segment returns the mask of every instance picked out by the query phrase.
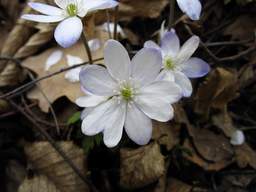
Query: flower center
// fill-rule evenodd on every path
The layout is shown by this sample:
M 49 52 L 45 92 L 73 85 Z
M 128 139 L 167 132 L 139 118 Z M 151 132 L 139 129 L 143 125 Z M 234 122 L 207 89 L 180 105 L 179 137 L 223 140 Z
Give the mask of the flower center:
M 124 86 L 123 86 L 120 91 L 121 95 L 124 100 L 128 101 L 132 100 L 133 96 L 134 96 L 133 89 L 133 88 L 128 85 Z
M 69 15 L 70 16 L 76 16 L 78 11 L 77 6 L 74 4 L 72 3 L 68 5 L 67 8 L 67 12 Z
M 166 57 L 164 60 L 164 67 L 168 70 L 173 70 L 175 67 L 175 65 L 173 61 L 170 57 Z

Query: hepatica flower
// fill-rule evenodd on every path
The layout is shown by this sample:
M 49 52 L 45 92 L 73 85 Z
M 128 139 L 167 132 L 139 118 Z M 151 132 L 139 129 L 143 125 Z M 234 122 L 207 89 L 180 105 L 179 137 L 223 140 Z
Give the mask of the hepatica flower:
M 54 0 L 58 7 L 52 6 L 46 4 L 33 2 L 28 3 L 30 7 L 44 15 L 28 14 L 22 15 L 22 18 L 28 20 L 39 22 L 47 23 L 51 23 L 60 22 L 56 28 L 54 34 L 55 39 L 59 45 L 65 48 L 69 47 L 76 43 L 79 39 L 83 30 L 83 25 L 81 19 L 91 12 L 102 9 L 106 9 L 111 8 L 117 6 L 117 2 L 113 0 Z
M 91 136 L 103 132 L 103 139 L 105 144 L 109 147 L 113 147 L 117 145 L 122 137 L 123 127 L 129 137 L 136 143 L 140 145 L 147 144 L 151 138 L 152 130 L 152 125 L 151 118 L 163 122 L 170 120 L 173 116 L 173 108 L 169 105 L 179 100 L 181 96 L 181 91 L 179 87 L 173 83 L 166 81 L 155 81 L 161 69 L 161 54 L 158 50 L 150 48 L 144 48 L 137 53 L 131 61 L 127 52 L 123 46 L 118 42 L 114 40 L 108 40 L 105 46 L 104 53 L 104 62 L 107 68 L 97 65 L 91 65 L 84 68 L 80 73 L 80 81 L 83 89 L 88 95 L 77 99 L 76 103 L 81 107 L 87 107 L 82 114 L 82 132 L 86 135 Z
M 180 42 L 178 37 L 173 29 L 170 31 L 165 33 L 161 40 L 161 47 L 152 41 L 147 41 L 144 45 L 144 47 L 153 48 L 160 50 L 162 54 L 162 70 L 158 77 L 159 79 L 166 80 L 173 82 L 173 81 L 178 85 L 179 85 L 182 90 L 184 97 L 189 97 L 192 93 L 192 85 L 189 78 L 196 78 L 205 76 L 209 72 L 210 68 L 206 62 L 199 58 L 195 57 L 191 57 L 198 47 L 200 40 L 198 36 L 193 36 L 185 42 L 181 48 L 180 46 Z
M 190 19 L 195 20 L 199 20 L 201 12 L 202 6 L 199 0 L 177 0 L 177 2 L 180 8 L 184 13 L 188 15 Z

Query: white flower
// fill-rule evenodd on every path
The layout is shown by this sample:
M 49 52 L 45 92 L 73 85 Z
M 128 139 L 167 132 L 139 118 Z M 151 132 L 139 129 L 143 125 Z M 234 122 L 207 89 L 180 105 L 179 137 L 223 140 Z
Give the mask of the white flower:
M 49 23 L 60 22 L 56 28 L 54 34 L 55 39 L 59 45 L 65 48 L 69 47 L 76 43 L 79 39 L 83 30 L 83 26 L 82 22 L 80 18 L 84 17 L 89 13 L 98 10 L 111 8 L 117 6 L 117 2 L 113 0 L 55 0 L 55 3 L 59 6 L 57 7 L 52 6 L 45 4 L 32 2 L 28 3 L 30 7 L 39 12 L 43 14 L 43 15 L 28 14 L 22 15 L 22 18 L 28 20 L 39 22 Z
M 202 6 L 199 0 L 177 0 L 177 2 L 180 8 L 184 13 L 188 15 L 190 19 L 195 20 L 199 20 L 202 8 Z
M 238 145 L 242 145 L 245 141 L 245 137 L 242 131 L 238 130 L 237 130 L 233 132 L 231 136 L 230 142 L 231 144 L 236 146 Z
M 170 120 L 173 116 L 173 108 L 169 105 L 179 100 L 181 96 L 181 89 L 173 83 L 165 81 L 155 81 L 161 69 L 161 54 L 157 49 L 145 48 L 141 50 L 130 60 L 128 53 L 120 43 L 114 40 L 108 40 L 105 46 L 104 53 L 104 62 L 107 68 L 97 65 L 86 66 L 80 73 L 80 81 L 85 92 L 90 93 L 83 97 L 77 99 L 76 103 L 81 107 L 89 107 L 84 110 L 82 114 L 82 132 L 86 135 L 94 135 L 103 132 L 103 139 L 105 144 L 109 147 L 113 147 L 117 145 L 121 139 L 124 127 L 127 134 L 134 142 L 140 145 L 147 144 L 151 138 L 152 130 L 152 125 L 151 118 L 163 122 Z
M 45 71 L 48 71 L 50 68 L 51 67 L 59 62 L 63 56 L 63 52 L 60 50 L 56 50 L 52 52 L 47 59 L 45 65 Z
M 192 93 L 192 85 L 189 78 L 196 78 L 204 76 L 209 72 L 210 68 L 208 64 L 200 58 L 194 57 L 191 58 L 192 54 L 195 52 L 199 45 L 200 40 L 198 36 L 193 36 L 188 40 L 184 44 L 181 48 L 180 43 L 178 36 L 176 34 L 174 28 L 170 31 L 165 33 L 165 34 L 161 40 L 161 46 L 159 46 L 155 43 L 153 41 L 149 41 L 145 42 L 144 47 L 153 48 L 161 50 L 162 54 L 163 61 L 162 70 L 158 77 L 158 79 L 173 81 L 181 87 L 184 97 L 189 97 Z
M 72 83 L 80 82 L 79 81 L 79 74 L 82 68 L 83 67 L 77 67 L 77 68 L 70 70 L 65 74 L 65 79 L 66 79 Z M 71 55 L 67 55 L 67 60 L 68 66 L 72 66 L 80 64 L 84 62 L 80 57 L 73 56 Z

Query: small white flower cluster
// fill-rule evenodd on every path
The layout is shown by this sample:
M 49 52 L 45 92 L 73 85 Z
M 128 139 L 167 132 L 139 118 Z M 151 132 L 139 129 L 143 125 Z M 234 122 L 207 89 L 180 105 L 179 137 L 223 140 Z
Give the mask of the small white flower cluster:
M 80 81 L 82 89 L 85 93 L 85 96 L 78 98 L 76 102 L 78 106 L 85 108 L 82 113 L 81 117 L 82 121 L 82 132 L 86 135 L 92 136 L 102 132 L 105 145 L 109 147 L 113 147 L 117 145 L 121 139 L 124 129 L 131 140 L 140 145 L 146 144 L 150 141 L 152 134 L 152 119 L 162 122 L 170 121 L 174 115 L 174 110 L 171 105 L 182 98 L 191 96 L 193 88 L 189 78 L 197 78 L 205 76 L 210 70 L 209 64 L 197 57 L 191 57 L 198 47 L 200 40 L 198 36 L 193 36 L 189 39 L 181 46 L 180 41 L 174 29 L 165 32 L 162 27 L 161 34 L 161 41 L 160 46 L 152 41 L 147 41 L 144 46 L 131 60 L 125 48 L 118 41 L 112 40 L 107 41 L 104 48 L 104 63 L 106 67 L 98 65 L 90 65 L 83 68 L 78 68 L 66 74 L 66 78 L 71 78 L 72 81 Z M 64 48 L 69 47 L 76 43 L 80 37 L 83 30 L 83 26 L 81 18 L 93 11 L 115 7 L 118 3 L 113 0 L 54 0 L 58 7 L 55 7 L 40 3 L 29 3 L 29 6 L 45 15 L 37 15 L 27 14 L 22 16 L 24 19 L 41 22 L 60 22 L 55 31 L 54 37 L 58 43 Z M 177 0 L 179 7 L 193 20 L 198 20 L 201 12 L 201 4 L 199 0 Z M 235 145 L 243 143 L 244 139 L 242 132 L 235 132 L 232 136 L 231 143 Z M 51 57 L 46 66 L 46 71 L 63 56 L 61 52 L 56 52 Z M 69 56 L 68 59 L 70 65 L 74 65 L 78 63 L 77 58 Z M 114 29 L 113 24 L 104 27 Z M 90 47 L 96 47 L 97 43 L 93 43 Z M 121 27 L 118 31 L 122 34 Z

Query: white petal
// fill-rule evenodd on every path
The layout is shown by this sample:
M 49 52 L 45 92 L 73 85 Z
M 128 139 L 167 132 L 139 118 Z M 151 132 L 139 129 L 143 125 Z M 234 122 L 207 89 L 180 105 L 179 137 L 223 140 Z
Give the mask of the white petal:
M 104 123 L 103 140 L 106 146 L 112 148 L 110 147 L 115 147 L 119 142 L 120 141 L 122 136 L 125 119 L 126 113 L 126 103 L 122 102 L 119 104 L 118 105 L 118 101 L 116 101 L 116 106 L 114 107 L 105 114 L 104 115 L 105 119 L 103 123 Z
M 144 44 L 144 47 L 147 48 L 151 48 L 160 49 L 159 45 L 157 45 L 154 41 L 150 40 L 148 42 L 147 40 Z
M 161 81 L 161 80 L 174 82 L 175 80 L 174 76 L 173 71 L 169 70 L 162 70 L 159 74 L 156 79 L 156 81 Z
M 68 0 L 55 0 L 55 3 L 61 8 L 65 10 L 67 8 L 68 4 L 73 3 L 76 1 Z
M 58 43 L 60 45 L 64 48 L 70 47 L 71 46 L 75 44 L 79 39 L 81 35 L 83 29 L 83 25 L 81 21 L 78 17 L 71 17 L 67 19 L 66 19 L 59 24 L 55 30 L 54 35 L 55 39 Z
M 86 118 L 95 108 L 96 107 L 87 107 L 89 108 L 85 108 L 81 113 L 81 115 L 80 119 L 82 120 Z
M 98 51 L 96 50 L 100 49 L 101 45 L 101 43 L 99 39 L 92 39 L 88 41 L 88 45 L 91 51 L 93 52 L 94 51 Z
M 133 141 L 139 145 L 143 145 L 147 144 L 150 140 L 152 135 L 152 123 L 151 119 L 146 116 L 142 111 L 138 109 L 136 105 L 132 104 L 127 107 L 127 108 L 127 110 L 125 124 L 125 130 L 129 138 Z
M 165 29 L 165 22 L 167 21 L 164 20 L 161 25 L 160 32 L 159 31 L 160 35 L 160 39 L 162 39 L 164 35 L 164 34 L 169 30 Z
M 88 66 L 84 67 L 80 73 L 80 80 L 81 84 L 85 90 L 95 95 L 107 96 L 111 96 L 114 94 L 113 90 L 115 89 L 117 85 L 112 78 L 108 72 L 104 67 L 97 65 L 90 65 L 92 66 Z
M 117 42 L 119 41 L 112 40 L 108 40 L 105 45 L 104 52 L 104 62 L 109 72 L 112 76 L 114 78 L 120 80 L 128 80 L 130 75 L 130 59 L 128 53 L 121 43 Z
M 63 52 L 59 50 L 55 50 L 57 51 L 53 51 L 47 59 L 45 66 L 45 70 L 47 71 L 51 68 L 50 67 L 58 63 L 61 59 L 63 55 Z
M 52 23 L 61 21 L 66 18 L 62 16 L 55 16 L 41 15 L 29 14 L 25 14 L 21 16 L 21 18 L 26 20 L 38 22 L 48 23 Z
M 184 62 L 188 61 L 188 60 L 193 54 L 195 52 L 199 45 L 200 40 L 198 36 L 193 36 L 185 42 L 181 48 L 179 53 L 178 54 L 176 59 L 178 59 L 175 62 L 180 65 L 184 64 Z
M 79 82 L 79 76 L 80 72 L 82 69 L 82 67 L 78 67 L 74 69 L 72 69 L 66 72 L 65 76 L 65 80 L 66 78 L 69 82 L 74 83 Z
M 90 12 L 98 10 L 107 9 L 115 7 L 118 5 L 118 2 L 117 2 L 113 0 L 84 0 L 84 7 L 86 7 L 87 11 Z
M 181 72 L 175 72 L 174 74 L 175 78 L 175 82 L 182 90 L 183 96 L 186 97 L 190 97 L 192 93 L 193 90 L 191 82 L 186 76 L 186 75 Z
M 68 66 L 72 66 L 80 64 L 84 62 L 82 58 L 76 56 L 70 55 L 69 54 L 65 57 L 67 57 L 67 60 Z
M 161 40 L 161 48 L 165 56 L 169 56 L 174 57 L 176 56 L 180 49 L 180 41 L 174 29 L 173 29 L 170 31 L 165 33 L 162 39 Z
M 238 145 L 242 145 L 245 141 L 245 137 L 243 132 L 239 130 L 236 130 L 236 132 L 235 130 L 231 136 L 230 142 L 231 144 L 236 146 Z
M 142 95 L 144 96 L 142 97 L 152 97 L 166 100 L 166 102 L 171 103 L 177 102 L 182 96 L 182 92 L 179 86 L 177 86 L 174 82 L 164 81 L 155 81 L 155 82 L 140 89 L 139 94 Z
M 136 101 L 135 99 L 136 104 L 140 110 L 142 110 L 146 115 L 152 119 L 154 119 L 161 122 L 165 122 L 173 118 L 174 112 L 173 114 L 173 109 L 170 104 L 166 100 L 166 98 L 159 98 L 158 96 L 142 95 L 140 96 L 136 96 Z
M 82 124 L 82 132 L 86 135 L 90 136 L 95 135 L 103 131 L 104 127 L 104 121 L 106 120 L 105 117 L 106 117 L 105 114 L 107 114 L 107 111 L 111 110 L 116 107 L 115 103 L 117 102 L 112 99 L 103 103 L 96 107 L 92 108 L 92 110 L 87 111 L 83 116 L 84 118 Z M 107 117 L 109 117 L 108 115 Z
M 59 8 L 49 5 L 41 3 L 31 2 L 29 2 L 28 5 L 35 10 L 46 15 L 55 16 L 62 16 L 63 14 L 63 10 Z
M 113 22 L 105 22 L 101 27 L 104 31 L 109 32 L 113 34 L 114 33 L 114 29 L 115 25 Z M 126 36 L 122 28 L 118 23 L 117 25 L 117 33 L 121 35 L 121 37 L 125 38 Z
M 195 58 L 190 58 L 187 62 L 186 61 L 182 67 L 182 71 L 187 77 L 192 78 L 202 77 L 206 75 L 210 70 L 209 64 L 202 60 L 202 59 L 193 57 Z
M 185 13 L 191 18 L 189 19 L 195 20 L 199 20 L 201 12 L 202 6 L 199 0 L 177 0 L 177 2 L 181 10 Z
M 76 104 L 80 107 L 92 107 L 96 106 L 105 101 L 109 98 L 104 96 L 89 95 L 88 93 L 88 95 L 81 97 L 80 96 L 77 100 L 76 98 Z
M 143 48 L 133 57 L 132 62 L 132 66 L 131 75 L 133 79 L 137 81 L 142 85 L 144 85 L 149 84 L 155 80 L 159 73 L 161 69 L 162 65 L 162 56 L 160 51 L 156 49 L 150 48 Z

